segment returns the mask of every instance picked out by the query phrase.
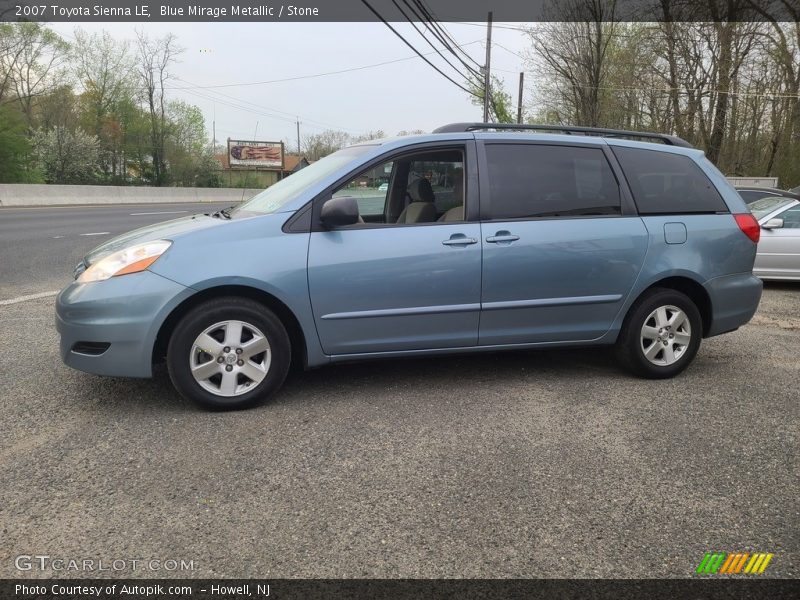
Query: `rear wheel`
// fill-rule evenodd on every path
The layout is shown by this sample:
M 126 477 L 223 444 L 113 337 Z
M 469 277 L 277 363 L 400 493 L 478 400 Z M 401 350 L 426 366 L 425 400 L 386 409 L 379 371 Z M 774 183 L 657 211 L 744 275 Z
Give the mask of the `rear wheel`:
M 656 288 L 647 293 L 637 301 L 628 313 L 616 345 L 616 354 L 619 362 L 637 375 L 648 378 L 666 378 L 674 376 L 681 372 L 691 363 L 699 348 L 702 335 L 702 321 L 698 308 L 688 296 L 675 290 Z
M 264 402 L 281 386 L 289 369 L 291 353 L 290 340 L 280 320 L 269 309 L 252 300 L 234 297 L 227 297 L 208 301 L 194 308 L 181 319 L 171 336 L 167 352 L 167 364 L 171 380 L 178 391 L 186 398 L 205 408 L 220 410 L 247 408 Z

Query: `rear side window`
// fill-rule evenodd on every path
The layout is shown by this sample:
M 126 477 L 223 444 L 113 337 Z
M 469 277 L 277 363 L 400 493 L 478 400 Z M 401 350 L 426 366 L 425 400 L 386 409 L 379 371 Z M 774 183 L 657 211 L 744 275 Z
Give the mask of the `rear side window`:
M 486 144 L 486 153 L 490 185 L 491 219 L 617 215 L 621 214 L 619 187 L 616 179 L 601 149 L 569 146 L 535 144 Z
M 640 215 L 708 213 L 729 212 L 727 206 L 718 192 L 706 175 L 695 162 L 686 156 L 664 152 L 634 148 L 615 147 L 611 148 L 618 159 L 627 179 Z

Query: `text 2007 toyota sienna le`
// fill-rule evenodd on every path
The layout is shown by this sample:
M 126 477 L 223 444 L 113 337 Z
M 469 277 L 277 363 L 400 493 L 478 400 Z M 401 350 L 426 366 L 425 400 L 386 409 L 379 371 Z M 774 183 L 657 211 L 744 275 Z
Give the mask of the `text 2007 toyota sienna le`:
M 91 251 L 76 268 L 75 279 L 57 298 L 56 312 L 63 359 L 70 367 L 101 375 L 149 377 L 154 363 L 164 358 L 178 392 L 207 408 L 238 408 L 262 402 L 279 389 L 293 360 L 309 368 L 345 360 L 546 347 L 613 345 L 620 362 L 640 376 L 656 378 L 674 377 L 691 363 L 703 338 L 735 330 L 754 316 L 763 287 L 752 271 L 760 228 L 736 191 L 698 149 L 672 136 L 611 130 L 454 124 L 430 134 L 371 142 L 341 150 L 275 184 L 235 210 L 178 219 L 127 233 Z

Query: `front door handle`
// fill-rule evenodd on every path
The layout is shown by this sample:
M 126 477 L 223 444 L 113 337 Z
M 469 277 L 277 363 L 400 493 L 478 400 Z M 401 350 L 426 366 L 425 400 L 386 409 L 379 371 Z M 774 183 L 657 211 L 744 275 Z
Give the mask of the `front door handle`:
M 466 237 L 464 234 L 453 234 L 449 239 L 442 241 L 442 244 L 448 246 L 464 246 L 478 243 L 478 239 Z
M 512 234 L 509 231 L 503 230 L 498 232 L 493 236 L 487 237 L 486 240 L 487 243 L 510 243 L 519 240 L 519 236 Z

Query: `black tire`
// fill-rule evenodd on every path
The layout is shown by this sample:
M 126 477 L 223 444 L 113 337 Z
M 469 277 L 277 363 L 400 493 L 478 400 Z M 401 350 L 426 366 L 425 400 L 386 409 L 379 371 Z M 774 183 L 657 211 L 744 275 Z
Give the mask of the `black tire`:
M 615 347 L 616 358 L 621 365 L 638 376 L 651 379 L 670 378 L 682 372 L 693 360 L 700 346 L 702 335 L 702 319 L 698 308 L 690 298 L 679 291 L 663 288 L 654 288 L 641 296 L 630 309 L 626 317 Z M 685 336 L 685 330 L 672 332 L 666 328 L 659 328 L 652 315 L 659 307 L 675 307 L 681 310 L 688 319 L 690 330 L 689 342 L 677 348 L 673 344 L 675 334 Z M 664 341 L 643 340 L 643 329 L 649 318 L 648 326 L 654 325 L 660 336 L 664 336 Z M 646 350 L 650 351 L 652 344 L 656 344 L 652 348 L 657 354 L 652 358 L 665 364 L 654 364 L 646 355 Z M 660 348 L 665 340 L 673 355 L 667 357 Z M 680 356 L 669 365 L 668 361 L 679 352 Z M 667 315 L 676 314 L 668 310 Z
M 233 410 L 253 407 L 267 401 L 283 384 L 291 363 L 291 343 L 285 328 L 279 318 L 265 306 L 253 300 L 237 297 L 222 297 L 205 302 L 193 308 L 179 321 L 170 338 L 167 351 L 167 366 L 171 381 L 179 393 L 184 397 L 202 407 L 211 410 Z M 223 396 L 205 389 L 192 374 L 189 360 L 194 360 L 193 347 L 199 335 L 216 324 L 228 321 L 240 321 L 257 329 L 266 339 L 269 345 L 269 361 L 266 367 L 266 375 L 257 383 L 243 375 L 236 374 L 236 389 L 256 383 L 252 390 L 239 392 L 233 396 Z M 212 387 L 216 376 L 205 380 L 205 385 Z M 239 336 L 240 341 L 245 338 L 249 330 L 245 328 L 245 333 Z M 237 349 L 233 348 L 228 353 L 224 353 L 223 360 Z M 265 362 L 264 354 L 259 354 L 256 359 Z M 200 352 L 207 360 L 213 354 Z M 229 372 L 237 368 L 237 363 L 232 363 Z M 218 369 L 227 368 L 227 363 L 223 363 Z M 222 372 L 219 376 L 221 382 Z

